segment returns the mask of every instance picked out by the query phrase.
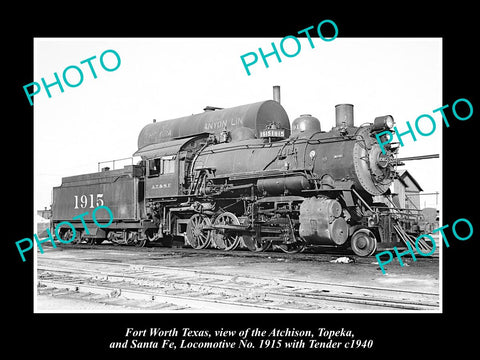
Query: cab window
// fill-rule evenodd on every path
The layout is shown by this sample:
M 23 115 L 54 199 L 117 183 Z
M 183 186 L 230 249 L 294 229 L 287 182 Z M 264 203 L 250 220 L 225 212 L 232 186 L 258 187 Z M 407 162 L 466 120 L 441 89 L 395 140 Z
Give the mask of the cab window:
M 148 176 L 151 177 L 158 176 L 164 174 L 173 174 L 175 171 L 175 156 L 165 156 L 161 158 L 154 159 L 148 160 L 148 171 L 149 169 Z
M 148 171 L 148 176 L 152 177 L 153 176 L 157 176 L 160 174 L 161 168 L 161 163 L 160 158 L 156 159 L 152 159 L 148 161 L 148 167 L 149 173 Z
M 174 159 L 166 158 L 162 158 L 162 174 L 167 174 L 174 173 L 174 167 L 175 163 Z

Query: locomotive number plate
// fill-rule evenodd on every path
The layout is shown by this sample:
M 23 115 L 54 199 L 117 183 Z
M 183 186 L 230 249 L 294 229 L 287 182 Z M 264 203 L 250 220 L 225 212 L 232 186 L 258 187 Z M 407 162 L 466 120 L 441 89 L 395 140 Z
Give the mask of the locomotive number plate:
M 260 131 L 260 136 L 261 138 L 276 137 L 284 138 L 285 136 L 285 130 L 283 129 L 271 129 L 267 130 L 264 130 Z

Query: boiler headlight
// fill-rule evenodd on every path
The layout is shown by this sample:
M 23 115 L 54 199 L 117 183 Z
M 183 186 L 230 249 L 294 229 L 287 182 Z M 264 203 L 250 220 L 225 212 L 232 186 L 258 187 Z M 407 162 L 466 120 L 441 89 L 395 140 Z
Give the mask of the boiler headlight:
M 384 130 L 388 129 L 392 129 L 394 125 L 394 120 L 392 116 L 390 115 L 386 115 L 384 116 L 376 117 L 373 124 L 372 129 L 374 131 Z
M 385 124 L 387 128 L 392 129 L 394 125 L 394 120 L 392 116 L 388 115 L 385 120 Z

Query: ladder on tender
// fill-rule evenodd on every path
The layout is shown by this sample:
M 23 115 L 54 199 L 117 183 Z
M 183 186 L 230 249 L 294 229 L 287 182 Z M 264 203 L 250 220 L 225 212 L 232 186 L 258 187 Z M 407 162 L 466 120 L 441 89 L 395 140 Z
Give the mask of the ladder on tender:
M 433 247 L 428 244 L 427 243 L 422 237 L 418 242 L 414 236 L 413 236 L 406 233 L 397 220 L 395 220 L 391 223 L 393 223 L 393 227 L 395 231 L 402 241 L 408 246 L 407 243 L 411 246 L 412 249 L 415 249 L 416 246 L 423 254 L 428 254 L 432 251 Z M 417 241 L 417 245 L 416 244 Z

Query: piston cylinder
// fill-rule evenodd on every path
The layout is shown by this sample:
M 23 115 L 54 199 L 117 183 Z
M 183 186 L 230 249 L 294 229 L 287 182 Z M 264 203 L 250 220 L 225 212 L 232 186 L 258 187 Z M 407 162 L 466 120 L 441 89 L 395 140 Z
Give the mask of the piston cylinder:
M 310 244 L 315 245 L 341 245 L 345 243 L 348 237 L 348 225 L 342 216 L 342 208 L 340 203 L 336 200 L 323 197 L 319 198 L 313 197 L 304 200 L 300 207 L 300 219 L 299 235 Z

